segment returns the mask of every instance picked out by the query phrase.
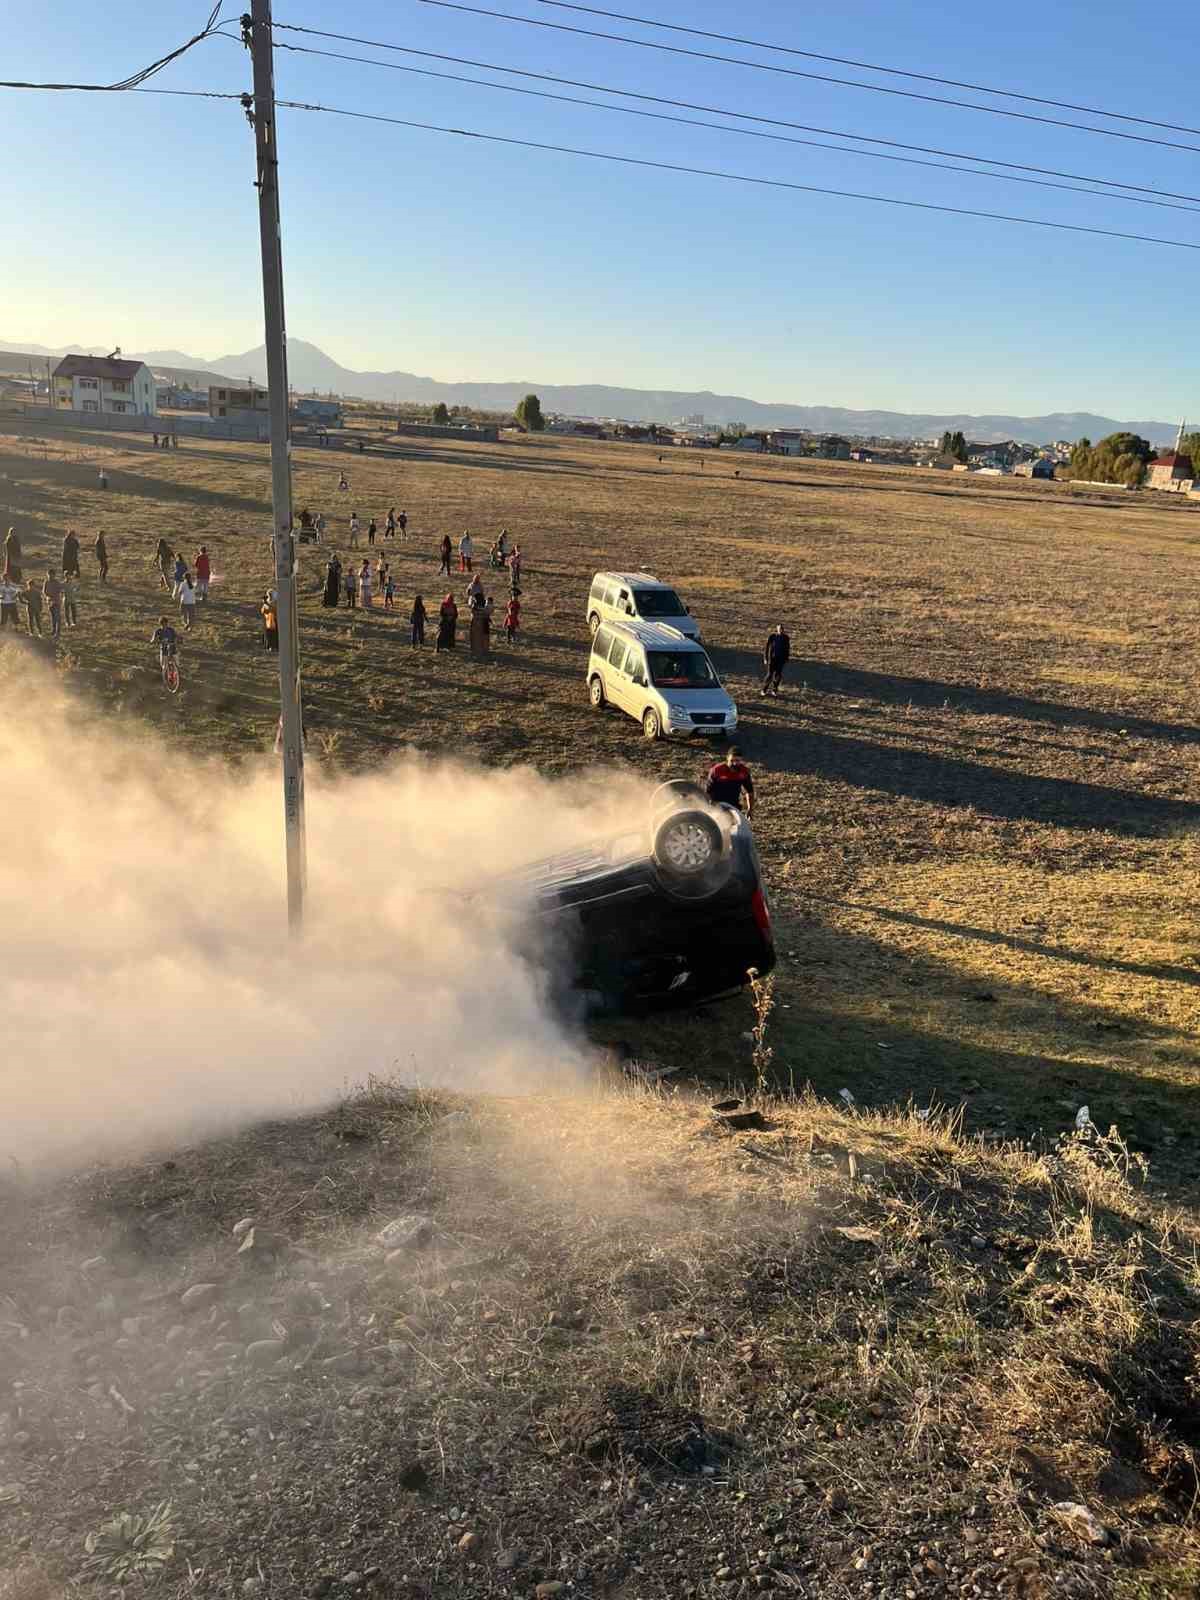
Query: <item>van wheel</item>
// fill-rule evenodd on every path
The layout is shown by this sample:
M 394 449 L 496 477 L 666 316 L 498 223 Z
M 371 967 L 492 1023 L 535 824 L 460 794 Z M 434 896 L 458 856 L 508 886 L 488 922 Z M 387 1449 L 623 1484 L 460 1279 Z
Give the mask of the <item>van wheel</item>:
M 589 681 L 589 700 L 592 707 L 598 710 L 605 708 L 606 700 L 602 680 L 598 675 L 593 675 Z
M 676 899 L 701 900 L 716 894 L 728 881 L 732 871 L 732 860 L 723 847 L 722 831 L 715 819 L 706 812 L 694 809 L 675 812 L 657 826 L 653 846 L 653 859 L 664 889 Z
M 644 735 L 648 740 L 655 741 L 661 737 L 661 726 L 658 713 L 653 708 L 648 708 L 643 715 L 642 723 Z
M 588 624 L 590 633 L 594 637 L 600 626 L 600 618 L 595 612 L 589 613 Z

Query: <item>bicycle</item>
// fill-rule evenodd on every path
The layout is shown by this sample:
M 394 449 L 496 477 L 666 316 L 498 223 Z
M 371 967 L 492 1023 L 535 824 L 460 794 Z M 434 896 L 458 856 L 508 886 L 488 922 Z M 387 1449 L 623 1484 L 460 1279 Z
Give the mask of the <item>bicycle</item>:
M 180 677 L 177 654 L 172 652 L 163 655 L 161 659 L 161 669 L 164 685 L 169 693 L 176 694 L 180 687 Z

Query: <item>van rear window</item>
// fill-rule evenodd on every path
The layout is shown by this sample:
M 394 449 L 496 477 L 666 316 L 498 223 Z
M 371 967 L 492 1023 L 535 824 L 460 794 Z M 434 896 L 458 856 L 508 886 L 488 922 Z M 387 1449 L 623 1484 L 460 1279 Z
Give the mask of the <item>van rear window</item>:
M 613 642 L 614 636 L 611 630 L 602 626 L 595 634 L 593 644 L 593 655 L 606 659 Z

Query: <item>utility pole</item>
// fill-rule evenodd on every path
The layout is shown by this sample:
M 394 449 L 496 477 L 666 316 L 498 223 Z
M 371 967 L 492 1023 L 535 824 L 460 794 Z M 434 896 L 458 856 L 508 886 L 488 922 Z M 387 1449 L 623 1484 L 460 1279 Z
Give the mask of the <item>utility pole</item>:
M 286 346 L 279 202 L 277 134 L 273 68 L 273 38 L 270 0 L 251 0 L 251 15 L 242 18 L 243 41 L 252 53 L 254 91 L 253 109 L 246 108 L 255 131 L 259 201 L 272 482 L 276 603 L 278 610 L 282 753 L 289 927 L 295 936 L 301 929 L 306 883 L 306 861 L 303 734 L 301 706 L 295 547 L 292 526 L 291 473 Z

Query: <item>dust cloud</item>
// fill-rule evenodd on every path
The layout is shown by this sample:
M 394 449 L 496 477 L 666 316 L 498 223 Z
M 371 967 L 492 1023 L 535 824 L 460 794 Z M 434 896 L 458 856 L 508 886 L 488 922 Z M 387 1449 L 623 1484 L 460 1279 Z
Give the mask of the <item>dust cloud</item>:
M 217 759 L 201 761 L 129 723 L 104 726 L 50 674 L 11 659 L 0 664 L 0 820 L 6 844 L 0 879 L 0 1159 L 31 1171 L 124 1156 L 327 1105 L 374 1073 L 434 1085 L 506 1092 L 570 1084 L 588 1072 L 588 1047 L 569 1032 L 548 1005 L 546 969 L 515 954 L 513 919 L 487 890 L 504 870 L 626 822 L 641 796 L 635 783 L 548 782 L 529 770 L 484 771 L 412 754 L 374 775 L 332 778 L 308 767 L 309 914 L 302 943 L 286 939 L 279 769 L 272 756 L 236 771 Z

